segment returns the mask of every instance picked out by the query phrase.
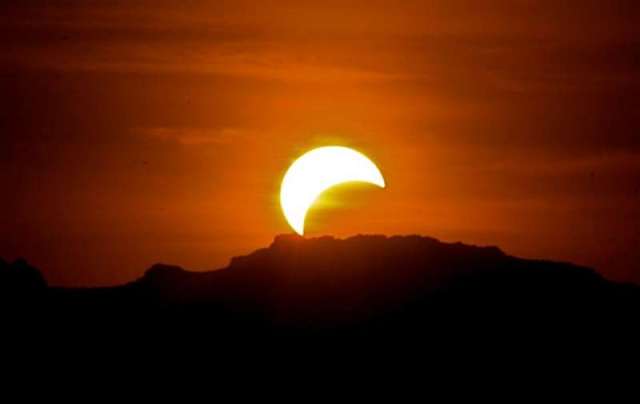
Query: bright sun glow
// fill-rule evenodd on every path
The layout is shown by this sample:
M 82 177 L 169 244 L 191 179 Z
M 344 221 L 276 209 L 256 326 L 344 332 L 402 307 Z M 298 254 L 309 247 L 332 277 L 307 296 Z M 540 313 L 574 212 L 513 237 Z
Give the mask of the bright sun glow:
M 381 173 L 374 163 L 361 153 L 347 147 L 335 146 L 328 146 L 314 149 L 301 156 L 290 166 L 283 179 L 280 194 L 280 203 L 286 219 L 290 225 L 298 234 L 303 235 L 305 218 L 308 210 L 323 191 L 337 184 L 354 181 L 370 183 L 385 188 L 385 182 Z

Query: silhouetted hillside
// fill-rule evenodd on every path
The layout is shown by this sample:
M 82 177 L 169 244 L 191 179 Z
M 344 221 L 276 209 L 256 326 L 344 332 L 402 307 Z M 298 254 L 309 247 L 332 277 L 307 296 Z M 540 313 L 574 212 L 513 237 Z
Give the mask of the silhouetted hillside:
M 23 259 L 19 259 L 12 263 L 8 263 L 0 258 L 0 297 L 6 298 L 10 296 L 14 298 L 20 298 L 30 296 L 43 291 L 47 286 L 46 282 L 40 273 L 36 268 L 31 266 Z
M 294 333 L 317 333 L 336 335 L 418 336 L 454 329 L 477 333 L 517 326 L 532 327 L 538 329 L 609 324 L 618 327 L 633 323 L 640 305 L 640 287 L 608 282 L 591 269 L 564 263 L 520 259 L 506 255 L 496 247 L 478 247 L 455 243 L 443 243 L 431 238 L 415 236 L 357 236 L 342 240 L 329 237 L 306 239 L 295 236 L 277 236 L 271 245 L 246 256 L 233 258 L 228 267 L 213 272 L 191 272 L 175 266 L 155 264 L 139 279 L 120 287 L 78 289 L 48 288 L 35 269 L 20 261 L 9 266 L 3 262 L 1 272 L 2 293 L 14 299 L 25 292 L 37 303 L 29 309 L 43 321 L 63 321 L 66 325 L 91 324 L 112 327 L 165 327 L 170 330 L 194 327 L 220 336 Z M 19 311 L 25 307 L 13 306 L 5 298 L 4 307 Z

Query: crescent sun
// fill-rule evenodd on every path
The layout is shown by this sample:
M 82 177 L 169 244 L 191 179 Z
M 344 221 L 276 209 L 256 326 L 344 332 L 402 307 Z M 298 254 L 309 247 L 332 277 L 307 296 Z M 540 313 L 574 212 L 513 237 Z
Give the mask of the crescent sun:
M 355 181 L 369 183 L 384 188 L 385 181 L 378 167 L 365 155 L 355 150 L 340 146 L 326 146 L 311 150 L 300 157 L 289 167 L 282 181 L 280 193 L 280 202 L 285 218 L 294 231 L 300 235 L 304 235 L 305 218 L 309 209 L 320 195 L 329 188 L 342 183 Z

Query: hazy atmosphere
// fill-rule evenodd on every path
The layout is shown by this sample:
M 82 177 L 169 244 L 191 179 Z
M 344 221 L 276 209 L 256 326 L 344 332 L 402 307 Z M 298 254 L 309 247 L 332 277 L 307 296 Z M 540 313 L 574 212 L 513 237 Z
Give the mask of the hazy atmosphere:
M 308 215 L 305 234 L 345 236 L 360 234 L 424 234 L 448 241 L 499 246 L 511 255 L 568 261 L 593 267 L 609 279 L 640 282 L 640 4 L 635 1 L 434 1 L 430 2 L 326 1 L 316 6 L 297 1 L 152 2 L 20 1 L 0 5 L 0 89 L 2 95 L 0 119 L 0 256 L 9 261 L 22 256 L 39 268 L 50 284 L 72 286 L 112 285 L 136 279 L 154 262 L 176 263 L 199 271 L 225 266 L 230 258 L 270 244 L 276 234 L 292 232 L 281 213 L 278 197 L 282 177 L 291 163 L 306 150 L 331 143 L 361 150 L 381 168 L 387 184 L 383 191 L 371 186 L 339 187 L 324 194 Z

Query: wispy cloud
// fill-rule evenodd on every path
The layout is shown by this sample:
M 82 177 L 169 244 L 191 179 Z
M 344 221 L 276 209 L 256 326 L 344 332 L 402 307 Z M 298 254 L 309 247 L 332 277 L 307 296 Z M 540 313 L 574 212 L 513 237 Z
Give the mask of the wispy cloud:
M 494 8 L 465 2 L 462 15 L 452 14 L 450 2 L 433 2 L 427 8 L 420 2 L 409 2 L 403 7 L 389 9 L 385 2 L 372 1 L 367 10 L 340 2 L 311 6 L 286 2 L 250 3 L 235 1 L 189 7 L 160 2 L 143 2 L 127 7 L 86 5 L 70 8 L 50 6 L 31 7 L 15 5 L 0 17 L 0 33 L 5 38 L 4 51 L 0 56 L 1 65 L 68 71 L 151 72 L 179 72 L 213 74 L 297 81 L 318 80 L 376 81 L 397 79 L 431 81 L 449 77 L 455 82 L 470 76 L 495 81 L 496 86 L 513 91 L 536 90 L 559 86 L 583 88 L 586 80 L 593 85 L 608 85 L 611 80 L 619 81 L 636 73 L 629 68 L 638 45 L 628 40 L 635 24 L 604 24 L 616 15 L 582 7 L 591 23 L 575 19 L 573 8 L 556 10 L 567 17 L 562 25 L 548 24 L 544 16 L 529 12 L 526 7 Z M 565 77 L 565 71 L 572 71 L 572 77 Z
M 205 128 L 191 128 L 169 127 L 149 127 L 147 128 L 136 128 L 134 132 L 147 138 L 165 142 L 175 142 L 187 146 L 193 146 L 210 144 L 219 145 L 225 145 L 240 141 L 249 137 L 246 131 L 234 128 L 211 129 Z

